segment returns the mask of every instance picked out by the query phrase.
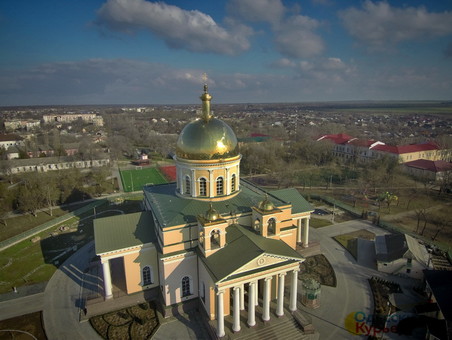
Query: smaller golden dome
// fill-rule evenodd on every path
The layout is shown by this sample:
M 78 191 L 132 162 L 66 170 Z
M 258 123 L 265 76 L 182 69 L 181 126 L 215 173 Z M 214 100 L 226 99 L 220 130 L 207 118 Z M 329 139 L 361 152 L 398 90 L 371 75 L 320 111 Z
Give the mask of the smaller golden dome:
M 205 215 L 206 220 L 210 221 L 210 222 L 218 220 L 221 217 L 217 210 L 214 209 L 212 205 L 212 203 L 210 203 L 210 206 L 208 210 Z
M 268 199 L 268 195 L 266 193 L 265 199 L 258 204 L 258 208 L 263 211 L 271 211 L 275 209 L 275 207 L 273 203 Z

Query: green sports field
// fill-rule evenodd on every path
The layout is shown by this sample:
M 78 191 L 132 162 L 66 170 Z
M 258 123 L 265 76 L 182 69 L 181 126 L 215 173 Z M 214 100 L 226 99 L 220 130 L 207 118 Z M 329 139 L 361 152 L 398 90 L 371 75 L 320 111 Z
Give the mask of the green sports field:
M 122 170 L 120 171 L 123 187 L 125 192 L 138 191 L 142 189 L 144 185 L 153 184 L 157 184 L 168 183 L 164 176 L 160 173 L 158 169 L 154 168 L 141 168 L 143 169 Z

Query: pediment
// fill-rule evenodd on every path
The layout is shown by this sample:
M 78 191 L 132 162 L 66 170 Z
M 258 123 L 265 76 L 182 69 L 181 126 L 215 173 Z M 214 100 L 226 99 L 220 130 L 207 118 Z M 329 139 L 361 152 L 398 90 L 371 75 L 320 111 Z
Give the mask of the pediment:
M 285 256 L 275 255 L 265 253 L 256 257 L 250 261 L 227 276 L 229 278 L 232 276 L 240 276 L 241 274 L 245 274 L 249 272 L 253 272 L 261 270 L 265 270 L 275 265 L 280 264 L 286 263 L 289 261 L 302 261 L 298 258 L 289 257 Z

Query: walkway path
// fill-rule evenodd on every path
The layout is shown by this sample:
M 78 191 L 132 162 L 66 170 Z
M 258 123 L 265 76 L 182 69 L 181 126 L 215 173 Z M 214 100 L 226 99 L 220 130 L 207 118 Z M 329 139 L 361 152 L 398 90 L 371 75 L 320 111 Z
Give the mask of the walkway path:
M 414 280 L 391 276 L 361 265 L 340 245 L 331 237 L 347 233 L 361 229 L 366 229 L 378 235 L 388 234 L 388 232 L 371 224 L 370 222 L 361 220 L 350 221 L 312 230 L 312 238 L 320 242 L 322 252 L 327 258 L 335 270 L 337 281 L 337 287 L 322 286 L 321 295 L 321 305 L 319 309 L 311 310 L 303 307 L 302 311 L 311 315 L 313 324 L 320 333 L 322 340 L 350 339 L 352 335 L 344 328 L 344 323 L 347 315 L 358 311 L 363 312 L 367 315 L 372 314 L 373 306 L 373 300 L 371 291 L 367 280 L 371 277 L 375 276 L 398 282 L 399 284 L 413 286 L 415 281 Z M 371 252 L 366 252 L 364 256 L 371 254 Z M 363 263 L 369 262 L 362 259 Z
M 94 244 L 91 242 L 78 251 L 62 264 L 52 277 L 48 284 L 44 293 L 45 297 L 43 312 L 43 319 L 45 331 L 49 340 L 74 339 L 101 339 L 88 322 L 79 323 L 81 302 L 80 295 L 84 271 L 88 268 L 89 261 L 94 255 Z

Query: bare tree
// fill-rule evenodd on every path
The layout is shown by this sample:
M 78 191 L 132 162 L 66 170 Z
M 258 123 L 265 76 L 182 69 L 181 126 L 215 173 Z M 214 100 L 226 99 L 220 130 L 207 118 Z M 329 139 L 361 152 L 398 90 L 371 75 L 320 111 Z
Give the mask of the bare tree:
M 434 218 L 432 222 L 437 226 L 437 229 L 433 237 L 432 238 L 433 242 L 436 239 L 440 232 L 442 232 L 446 227 L 450 225 L 451 222 L 448 217 L 440 216 L 438 216 Z

